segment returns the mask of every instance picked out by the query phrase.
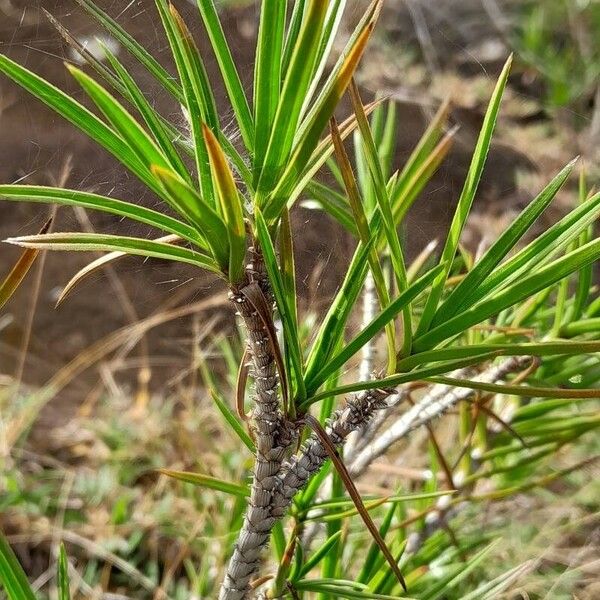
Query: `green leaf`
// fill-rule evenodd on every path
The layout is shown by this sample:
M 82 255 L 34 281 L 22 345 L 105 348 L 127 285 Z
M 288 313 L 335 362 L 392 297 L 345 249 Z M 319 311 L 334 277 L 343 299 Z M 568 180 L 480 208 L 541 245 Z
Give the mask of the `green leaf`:
M 205 488 L 212 489 L 236 496 L 243 497 L 247 497 L 250 492 L 249 487 L 240 485 L 210 476 L 198 473 L 169 470 L 161 468 L 156 471 L 160 473 L 181 481 Z
M 333 143 L 330 135 L 328 136 L 318 144 L 305 169 L 300 178 L 295 175 L 292 168 L 288 168 L 284 173 L 277 184 L 271 195 L 274 200 L 278 199 L 287 198 L 286 205 L 290 208 L 307 186 L 311 182 L 318 171 L 323 166 L 333 153 Z M 357 126 L 356 117 L 351 116 L 339 125 L 340 135 L 344 140 Z M 377 100 L 365 107 L 365 111 L 368 115 L 380 104 L 381 100 Z M 275 216 L 279 214 L 278 211 L 274 211 Z
M 428 593 L 423 596 L 423 600 L 437 600 L 441 598 L 447 597 L 448 590 L 455 588 L 469 576 L 484 560 L 490 553 L 493 548 L 497 545 L 498 540 L 496 540 L 478 553 L 465 564 L 457 575 L 452 576 L 439 587 L 440 588 L 432 593 Z
M 133 56 L 139 61 L 162 87 L 181 103 L 183 100 L 183 94 L 181 88 L 175 83 L 174 79 L 151 54 L 147 49 L 142 46 L 115 21 L 107 14 L 99 8 L 93 0 L 74 0 L 104 27 L 110 34 L 115 39 Z
M 336 579 L 303 579 L 294 583 L 294 588 L 301 591 L 318 592 L 323 593 L 328 598 L 343 598 L 352 600 L 356 599 L 361 600 L 399 600 L 399 596 L 393 596 L 375 593 L 370 591 L 361 585 L 354 582 Z M 405 596 L 401 596 L 402 600 L 415 600 Z
M 372 32 L 381 7 L 381 0 L 374 0 L 349 42 L 342 56 L 326 82 L 321 93 L 312 105 L 311 109 L 299 129 L 294 149 L 284 176 L 287 177 L 290 170 L 294 172 L 294 177 L 298 177 L 305 167 L 314 151 L 325 128 L 347 88 L 362 56 Z M 284 202 L 283 198 L 274 197 L 269 201 L 268 212 L 269 218 L 273 218 Z
M 114 252 L 118 251 L 129 254 L 188 263 L 215 273 L 220 274 L 219 267 L 211 258 L 189 249 L 170 245 L 166 243 L 136 238 L 112 235 L 80 233 L 53 233 L 51 234 L 26 236 L 14 238 L 7 238 L 6 242 L 25 247 L 54 250 Z
M 155 164 L 168 169 L 169 165 L 164 155 L 141 126 L 125 108 L 99 84 L 81 70 L 71 65 L 66 65 L 69 71 L 102 112 L 144 166 L 148 169 Z
M 347 271 L 343 282 L 317 332 L 308 357 L 305 375 L 305 381 L 311 381 L 324 363 L 330 358 L 342 337 L 348 318 L 363 285 L 368 266 L 368 255 L 374 240 L 367 246 L 360 243 L 356 250 Z M 308 397 L 316 390 L 307 385 L 307 391 Z
M 114 54 L 106 45 L 102 44 L 103 51 L 125 89 L 126 96 L 132 103 L 143 118 L 161 151 L 167 159 L 171 168 L 179 174 L 188 184 L 192 183 L 188 170 L 183 162 L 174 145 L 173 141 L 175 132 L 169 130 L 161 117 L 146 98 L 131 75 Z
M 119 135 L 90 111 L 63 92 L 37 75 L 21 66 L 4 55 L 0 55 L 0 71 L 9 77 L 60 115 L 72 123 L 92 139 L 98 143 L 111 153 L 143 182 L 156 192 L 160 194 L 160 189 L 145 166 Z
M 306 11 L 306 0 L 296 0 L 293 4 L 293 8 L 287 32 L 282 62 L 282 72 L 287 72 L 289 66 L 293 51 L 296 45 Z
M 496 268 L 492 274 L 476 288 L 472 290 L 465 300 L 464 305 L 469 306 L 489 295 L 491 290 L 504 288 L 511 284 L 516 280 L 530 273 L 533 265 L 538 268 L 549 256 L 566 246 L 578 236 L 582 230 L 589 226 L 600 214 L 600 192 L 570 212 L 558 222 L 544 232 L 524 248 Z
M 357 86 L 353 81 L 350 90 L 354 111 L 356 115 L 359 129 L 364 146 L 365 156 L 373 182 L 376 197 L 385 235 L 390 252 L 393 269 L 399 291 L 404 291 L 407 286 L 407 278 L 403 253 L 392 211 L 388 193 L 376 147 Z M 412 312 L 409 304 L 403 310 L 403 343 L 401 353 L 405 355 L 409 354 L 412 342 Z
M 70 591 L 70 583 L 68 571 L 68 561 L 64 545 L 62 542 L 60 545 L 58 562 L 57 575 L 58 586 L 59 600 L 70 600 L 71 596 Z
M 494 353 L 498 356 L 504 355 L 513 356 L 577 356 L 585 354 L 592 354 L 600 351 L 600 342 L 594 341 L 547 341 L 549 342 L 505 343 L 496 343 L 451 347 L 431 350 L 414 354 L 399 361 L 397 367 L 399 371 L 408 371 L 420 365 L 438 361 L 451 360 Z
M 202 62 L 189 32 L 175 8 L 165 0 L 155 0 L 158 11 L 162 22 L 181 81 L 184 94 L 184 106 L 186 110 L 192 136 L 194 153 L 201 195 L 208 203 L 213 204 L 214 192 L 208 162 L 208 158 L 201 126 L 202 122 L 213 118 L 214 107 L 208 98 L 211 92 L 207 90 L 206 75 Z
M 220 266 L 222 272 L 226 273 L 229 267 L 229 259 L 230 253 L 228 239 L 228 229 L 220 216 L 213 207 L 206 203 L 196 191 L 190 187 L 173 172 L 154 165 L 151 170 L 160 181 L 172 204 L 177 207 L 178 212 L 185 215 L 196 227 L 208 244 L 215 259 Z
M 514 305 L 548 287 L 584 266 L 592 263 L 600 257 L 600 240 L 594 240 L 557 260 L 521 278 L 517 282 L 485 299 L 431 330 L 414 342 L 414 351 L 421 351 L 429 349 L 441 342 L 496 314 L 509 307 Z
M 254 443 L 234 413 L 220 396 L 215 389 L 211 389 L 211 394 L 212 398 L 223 417 L 245 446 L 249 449 L 252 454 L 256 454 L 256 448 Z
M 0 581 L 10 600 L 37 600 L 36 596 L 28 581 L 25 573 L 19 563 L 2 532 L 0 530 Z
M 546 398 L 582 398 L 586 399 L 593 398 L 600 398 L 600 390 L 596 389 L 574 389 L 560 388 L 538 387 L 526 385 L 520 385 L 498 384 L 482 382 L 451 377 L 432 376 L 427 378 L 428 380 L 438 384 L 471 389 L 499 394 L 503 394 L 520 396 Z
M 257 183 L 267 149 L 273 123 L 280 97 L 281 75 L 281 66 L 286 14 L 286 2 L 281 0 L 264 0 L 262 3 L 254 72 L 254 111 L 255 129 L 254 152 L 254 169 L 255 183 Z
M 477 288 L 507 255 L 548 206 L 571 173 L 577 159 L 565 166 L 561 171 L 550 183 L 521 213 L 502 234 L 473 268 L 452 291 L 436 312 L 431 324 L 432 328 L 453 316 L 462 308 L 465 298 L 472 290 Z
M 301 205 L 305 208 L 312 209 L 320 209 L 326 212 L 356 238 L 358 234 L 353 216 L 348 209 L 348 204 L 344 196 L 332 189 L 317 181 L 313 181 L 308 184 L 307 189 L 308 200 L 303 201 Z
M 187 224 L 157 211 L 116 199 L 92 193 L 55 187 L 27 185 L 4 184 L 0 186 L 0 200 L 20 201 L 71 206 L 78 206 L 83 208 L 96 210 L 125 217 L 151 226 L 164 231 L 172 233 L 205 249 L 207 245 L 194 229 Z
M 476 193 L 486 160 L 497 118 L 503 93 L 507 82 L 512 60 L 512 55 L 505 64 L 489 103 L 464 186 L 451 224 L 449 233 L 440 259 L 446 266 L 444 270 L 435 281 L 425 306 L 417 329 L 416 336 L 422 336 L 429 328 L 440 299 L 458 247 L 461 235 L 469 213 Z
M 230 283 L 238 283 L 242 279 L 244 272 L 244 260 L 246 252 L 246 234 L 244 221 L 242 201 L 236 187 L 235 181 L 224 154 L 216 138 L 210 128 L 204 125 L 203 130 L 204 138 L 209 157 L 211 170 L 218 196 L 220 213 L 226 224 L 230 250 L 228 274 Z
M 254 125 L 251 112 L 242 85 L 240 78 L 232 58 L 213 0 L 197 0 L 199 9 L 219 65 L 226 89 L 228 93 L 244 143 L 248 151 L 252 151 L 254 142 Z
M 309 0 L 306 17 L 301 28 L 283 84 L 280 98 L 258 184 L 258 192 L 263 195 L 270 192 L 280 176 L 282 167 L 287 163 L 296 131 L 304 98 L 310 84 L 310 79 L 315 61 L 326 12 L 328 0 Z M 265 204 L 259 200 L 259 207 Z
M 403 309 L 407 305 L 428 287 L 435 277 L 442 270 L 443 266 L 438 265 L 410 286 L 394 300 L 336 355 L 329 361 L 323 367 L 310 383 L 311 388 L 315 388 L 322 384 L 329 376 L 349 360 L 389 322 L 397 316 Z
M 411 181 L 416 179 L 417 171 L 421 170 L 423 165 L 428 159 L 441 138 L 446 124 L 450 107 L 449 101 L 443 102 L 438 110 L 404 166 L 398 177 L 390 195 L 396 212 L 397 208 L 397 198 L 406 194 L 405 190 Z
M 490 353 L 483 356 L 471 357 L 459 360 L 449 361 L 438 365 L 417 369 L 410 372 L 388 376 L 380 379 L 376 379 L 348 384 L 325 390 L 309 397 L 298 409 L 305 410 L 311 405 L 327 398 L 370 389 L 387 388 L 392 388 L 409 382 L 421 380 L 483 362 L 488 359 L 495 358 L 495 353 Z
M 305 563 L 300 570 L 299 577 L 302 577 L 310 573 L 311 570 L 315 568 L 341 538 L 343 532 L 340 530 L 327 538 L 320 547 L 316 549 L 309 559 Z
M 61 293 L 56 303 L 56 307 L 64 301 L 64 300 L 79 283 L 93 273 L 103 268 L 114 261 L 127 256 L 126 252 L 115 251 L 103 255 L 99 258 L 89 263 L 75 274 L 71 278 L 63 288 Z M 181 241 L 179 237 L 173 234 L 159 237 L 154 241 L 172 244 Z
M 390 202 L 392 206 L 393 214 L 395 223 L 402 224 L 407 213 L 425 186 L 431 179 L 449 152 L 454 142 L 455 135 L 458 130 L 458 125 L 447 133 L 442 139 L 423 160 L 415 170 L 411 177 L 406 180 L 400 185 L 394 182 L 390 196 Z
M 368 220 L 364 211 L 363 202 L 347 155 L 342 141 L 336 121 L 332 117 L 331 124 L 331 131 L 334 144 L 335 152 L 354 219 L 359 238 L 365 246 L 369 241 L 374 236 L 370 228 Z M 369 264 L 381 308 L 386 308 L 391 303 L 387 285 L 376 249 L 372 247 L 369 256 Z M 386 327 L 386 336 L 388 351 L 388 372 L 394 372 L 396 357 L 395 334 L 395 325 L 388 323 Z

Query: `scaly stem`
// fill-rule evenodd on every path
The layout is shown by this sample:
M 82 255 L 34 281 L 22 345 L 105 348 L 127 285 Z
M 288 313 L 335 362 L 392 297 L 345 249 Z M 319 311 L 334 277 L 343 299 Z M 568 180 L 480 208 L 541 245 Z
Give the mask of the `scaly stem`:
M 252 421 L 255 432 L 257 450 L 250 498 L 243 524 L 220 591 L 219 600 L 242 600 L 248 597 L 251 578 L 259 568 L 261 551 L 268 541 L 275 519 L 271 514 L 273 498 L 278 481 L 277 477 L 284 459 L 295 437 L 293 428 L 283 416 L 279 404 L 278 377 L 275 356 L 264 320 L 243 292 L 244 286 L 231 291 L 230 298 L 235 305 L 247 329 L 249 354 L 252 362 L 255 385 L 255 402 L 252 414 Z M 258 283 L 271 309 L 269 316 L 272 320 L 272 300 L 261 255 L 251 248 L 251 261 L 247 268 L 248 285 Z

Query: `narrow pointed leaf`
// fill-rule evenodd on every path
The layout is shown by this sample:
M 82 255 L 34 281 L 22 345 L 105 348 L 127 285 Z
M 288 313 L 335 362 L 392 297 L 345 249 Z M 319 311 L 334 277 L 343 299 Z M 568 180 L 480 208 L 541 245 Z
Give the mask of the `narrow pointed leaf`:
M 132 150 L 125 143 L 122 137 L 113 130 L 89 110 L 66 94 L 37 75 L 21 66 L 4 55 L 0 55 L 0 71 L 9 77 L 60 115 L 72 123 L 87 135 L 106 149 L 150 188 L 160 194 L 159 188 L 144 164 Z
M 349 202 L 351 207 L 359 237 L 363 245 L 367 245 L 372 236 L 367 217 L 364 211 L 363 203 L 350 163 L 340 136 L 339 130 L 334 118 L 331 119 L 331 132 L 336 156 L 341 172 Z M 382 268 L 376 251 L 374 247 L 369 254 L 369 264 L 373 278 L 379 302 L 382 309 L 387 308 L 390 303 L 390 298 Z M 395 333 L 395 324 L 386 324 L 386 335 L 388 350 L 388 372 L 394 372 L 396 356 Z
M 209 157 L 211 169 L 219 202 L 220 212 L 226 224 L 230 250 L 228 271 L 230 283 L 238 283 L 243 275 L 244 261 L 246 250 L 246 237 L 242 201 L 237 189 L 234 178 L 225 156 L 216 138 L 211 130 L 204 124 L 203 129 L 204 138 Z
M 208 203 L 213 203 L 214 192 L 208 164 L 208 158 L 202 131 L 201 123 L 208 118 L 209 109 L 203 87 L 203 66 L 193 49 L 193 42 L 183 23 L 175 10 L 166 0 L 155 0 L 156 4 L 180 78 L 184 95 L 184 106 L 190 127 L 198 179 L 202 196 Z
M 154 165 L 151 170 L 160 181 L 169 197 L 172 204 L 177 207 L 179 212 L 186 215 L 206 241 L 223 272 L 227 271 L 229 267 L 229 254 L 228 231 L 226 225 L 223 220 L 213 207 L 206 203 L 194 189 L 189 186 L 172 171 Z
M 321 94 L 317 99 L 302 125 L 298 134 L 298 139 L 291 160 L 299 173 L 303 170 L 314 150 L 327 124 L 339 102 L 348 87 L 369 40 L 381 7 L 381 0 L 375 0 L 351 40 L 343 55 L 343 59 L 333 71 Z
M 432 321 L 432 326 L 435 326 L 457 313 L 463 305 L 464 299 L 471 290 L 476 289 L 507 255 L 548 206 L 562 186 L 572 171 L 576 161 L 571 161 L 521 213 L 490 248 L 483 257 L 452 291 L 436 313 Z
M 286 352 L 293 370 L 293 378 L 300 387 L 298 391 L 300 396 L 305 397 L 305 393 L 303 381 L 303 370 L 301 350 L 299 345 L 298 326 L 296 321 L 294 308 L 287 301 L 291 300 L 286 293 L 286 289 L 277 263 L 274 246 L 265 221 L 258 208 L 255 215 L 256 225 L 256 234 L 265 258 L 265 265 L 272 285 L 279 314 L 282 321 Z
M 586 265 L 592 263 L 600 258 L 600 239 L 593 241 L 528 275 L 522 278 L 512 285 L 500 291 L 434 328 L 423 336 L 415 340 L 415 351 L 421 351 L 426 350 L 449 338 L 519 302 L 545 289 Z
M 450 229 L 440 260 L 445 263 L 446 268 L 438 277 L 433 286 L 420 320 L 416 335 L 421 335 L 429 328 L 440 299 L 457 250 L 462 232 L 476 194 L 486 160 L 500 107 L 502 97 L 508 78 L 512 61 L 512 56 L 506 63 L 499 78 L 489 104 L 462 192 L 451 224 Z
M 142 46 L 113 19 L 106 13 L 99 8 L 93 0 L 74 0 L 87 12 L 102 25 L 102 27 L 124 47 L 139 61 L 162 87 L 181 103 L 183 100 L 183 94 L 181 89 L 176 83 L 172 75 L 169 74 L 147 49 Z
M 255 445 L 242 424 L 220 395 L 213 389 L 211 392 L 211 396 L 221 414 L 225 420 L 245 446 L 249 449 L 252 454 L 256 454 L 256 449 Z
M 570 243 L 587 227 L 597 219 L 600 214 L 600 192 L 582 204 L 577 207 L 531 242 L 524 248 L 501 264 L 476 288 L 471 290 L 464 302 L 464 306 L 469 306 L 490 295 L 491 290 L 504 288 L 512 284 L 521 277 L 530 273 L 532 264 L 538 266 L 546 263 L 547 259 Z
M 133 78 L 111 50 L 106 45 L 102 45 L 103 51 L 126 91 L 126 96 L 140 113 L 160 149 L 168 161 L 171 168 L 179 174 L 187 183 L 191 184 L 188 170 L 175 147 L 173 140 L 173 132 L 169 131 L 161 117 L 146 98 Z
M 302 577 L 310 573 L 311 570 L 317 566 L 339 540 L 343 532 L 341 531 L 337 531 L 326 539 L 323 543 L 312 555 L 305 563 L 299 573 L 299 577 Z
M 270 192 L 279 178 L 282 168 L 288 160 L 299 119 L 304 96 L 310 84 L 310 80 L 326 13 L 328 0 L 309 0 L 309 4 L 306 17 L 302 26 L 284 81 L 279 102 L 258 184 L 258 191 L 264 193 Z
M 203 474 L 191 472 L 177 471 L 161 468 L 156 471 L 171 478 L 205 488 L 212 489 L 236 496 L 245 497 L 249 495 L 249 487 L 240 485 Z
M 352 101 L 365 151 L 365 157 L 369 167 L 374 186 L 375 193 L 386 239 L 390 252 L 393 269 L 399 291 L 405 291 L 407 284 L 407 278 L 403 252 L 397 230 L 397 225 L 394 220 L 389 196 L 374 140 L 356 83 L 353 81 L 350 87 Z M 403 309 L 403 335 L 402 354 L 409 354 L 412 341 L 412 313 L 410 304 Z
M 265 0 L 261 6 L 261 12 L 257 46 L 254 79 L 254 114 L 255 126 L 254 161 L 255 177 L 259 176 L 267 148 L 273 123 L 280 97 L 281 77 L 281 68 L 286 12 L 286 2 L 281 0 Z
M 331 359 L 315 377 L 311 385 L 319 385 L 337 369 L 345 364 L 353 356 L 389 322 L 397 316 L 403 309 L 410 302 L 426 289 L 441 270 L 443 265 L 438 265 L 415 282 L 396 298 L 355 337 L 336 355 Z
M 81 281 L 97 271 L 103 268 L 110 263 L 123 257 L 127 256 L 127 252 L 115 251 L 104 255 L 90 263 L 76 273 L 67 283 L 63 288 L 59 297 L 56 303 L 57 307 Z M 168 235 L 156 239 L 155 241 L 163 243 L 175 243 L 181 241 L 180 237 L 176 235 Z
M 68 571 L 68 561 L 64 545 L 61 543 L 59 551 L 57 574 L 58 588 L 59 600 L 70 600 L 71 596 L 70 591 L 70 583 Z
M 36 600 L 36 596 L 27 579 L 26 575 L 2 532 L 0 530 L 0 582 L 8 596 L 9 600 Z
M 154 164 L 167 168 L 169 166 L 162 152 L 131 114 L 126 111 L 124 107 L 99 84 L 78 68 L 68 65 L 68 69 L 84 90 L 90 97 L 141 162 L 148 168 Z
M 253 149 L 254 137 L 254 125 L 251 113 L 245 93 L 222 28 L 213 0 L 196 0 L 214 52 L 216 56 L 221 72 L 236 118 L 245 145 L 249 152 Z
M 0 185 L 0 200 L 17 201 L 74 206 L 101 211 L 128 218 L 176 235 L 204 248 L 206 244 L 193 227 L 187 224 L 162 213 L 138 205 L 93 193 L 55 187 L 6 184 L 8 185 Z
M 218 266 L 211 258 L 186 248 L 174 246 L 161 242 L 129 237 L 99 234 L 77 233 L 53 233 L 42 235 L 26 236 L 6 239 L 6 241 L 23 247 L 53 250 L 65 250 L 109 252 L 118 251 L 129 254 L 187 263 L 215 273 L 220 274 Z

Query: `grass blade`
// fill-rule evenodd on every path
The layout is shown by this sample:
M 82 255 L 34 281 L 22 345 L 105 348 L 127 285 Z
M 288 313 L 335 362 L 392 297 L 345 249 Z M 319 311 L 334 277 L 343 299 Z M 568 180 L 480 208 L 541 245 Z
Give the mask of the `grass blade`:
M 22 568 L 2 532 L 0 530 L 0 581 L 10 600 L 37 600 L 36 596 L 32 589 Z
M 68 561 L 64 545 L 61 543 L 59 551 L 58 566 L 57 572 L 58 590 L 59 600 L 70 600 L 71 596 L 70 591 L 70 583 L 68 571 Z
M 311 570 L 317 566 L 339 540 L 343 532 L 340 530 L 327 538 L 323 543 L 312 555 L 305 563 L 299 573 L 299 577 L 302 577 L 310 573 Z

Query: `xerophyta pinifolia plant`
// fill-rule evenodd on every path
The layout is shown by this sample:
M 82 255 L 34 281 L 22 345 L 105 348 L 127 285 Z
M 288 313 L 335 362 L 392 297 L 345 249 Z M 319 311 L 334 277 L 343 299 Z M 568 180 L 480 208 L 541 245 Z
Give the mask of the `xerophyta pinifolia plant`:
M 212 384 L 215 409 L 222 412 L 239 442 L 241 453 L 249 449 L 254 457 L 251 482 L 226 480 L 196 473 L 163 472 L 230 497 L 228 531 L 222 531 L 226 562 L 198 571 L 198 593 L 223 600 L 254 598 L 492 598 L 520 574 L 511 570 L 467 592 L 470 574 L 491 550 L 489 536 L 471 531 L 461 543 L 450 529 L 450 519 L 485 497 L 475 491 L 478 480 L 494 482 L 488 501 L 544 483 L 531 471 L 514 465 L 536 464 L 595 427 L 599 419 L 582 408 L 598 397 L 599 304 L 591 268 L 600 255 L 600 243 L 591 230 L 600 210 L 600 194 L 589 194 L 582 176 L 579 205 L 532 241 L 522 240 L 568 179 L 575 162 L 564 167 L 491 246 L 474 256 L 459 244 L 485 164 L 511 65 L 508 59 L 493 91 L 448 234 L 438 250 L 432 242 L 411 265 L 405 261 L 405 216 L 450 149 L 455 131 L 447 126 L 449 106 L 443 104 L 405 165 L 394 165 L 395 103 L 378 100 L 365 105 L 352 78 L 381 11 L 382 0 L 371 2 L 337 58 L 331 52 L 346 4 L 345 0 L 262 0 L 251 95 L 244 89 L 212 0 L 197 0 L 200 14 L 225 86 L 240 138 L 226 135 L 205 65 L 190 30 L 173 5 L 155 0 L 178 74 L 172 75 L 115 21 L 88 0 L 76 0 L 181 105 L 190 129 L 177 126 L 158 113 L 117 56 L 106 46 L 102 62 L 56 21 L 57 29 L 87 63 L 86 69 L 66 65 L 94 106 L 93 111 L 6 56 L 0 56 L 0 70 L 100 144 L 162 201 L 162 210 L 85 191 L 27 185 L 0 185 L 2 200 L 46 203 L 100 210 L 142 223 L 157 231 L 150 239 L 95 233 L 45 233 L 6 240 L 27 248 L 109 252 L 69 281 L 64 293 L 100 265 L 126 254 L 183 262 L 214 274 L 226 284 L 231 304 L 242 322 L 245 345 L 234 392 L 224 400 L 222 385 Z M 299 201 L 326 212 L 356 239 L 356 248 L 328 310 L 315 320 L 298 312 L 293 242 L 304 233 L 291 227 L 290 212 Z M 400 477 L 396 493 L 367 495 L 355 483 L 379 456 L 396 456 L 394 445 L 421 428 L 430 436 L 429 474 L 414 484 Z M 460 424 L 450 456 L 435 439 L 436 418 L 457 409 Z M 24 577 L 10 576 L 19 566 L 8 559 L 1 578 L 11 598 L 21 598 Z M 352 112 L 339 124 L 333 114 L 344 93 L 349 95 Z M 353 134 L 355 161 L 346 149 Z M 380 336 L 386 352 L 376 353 Z

